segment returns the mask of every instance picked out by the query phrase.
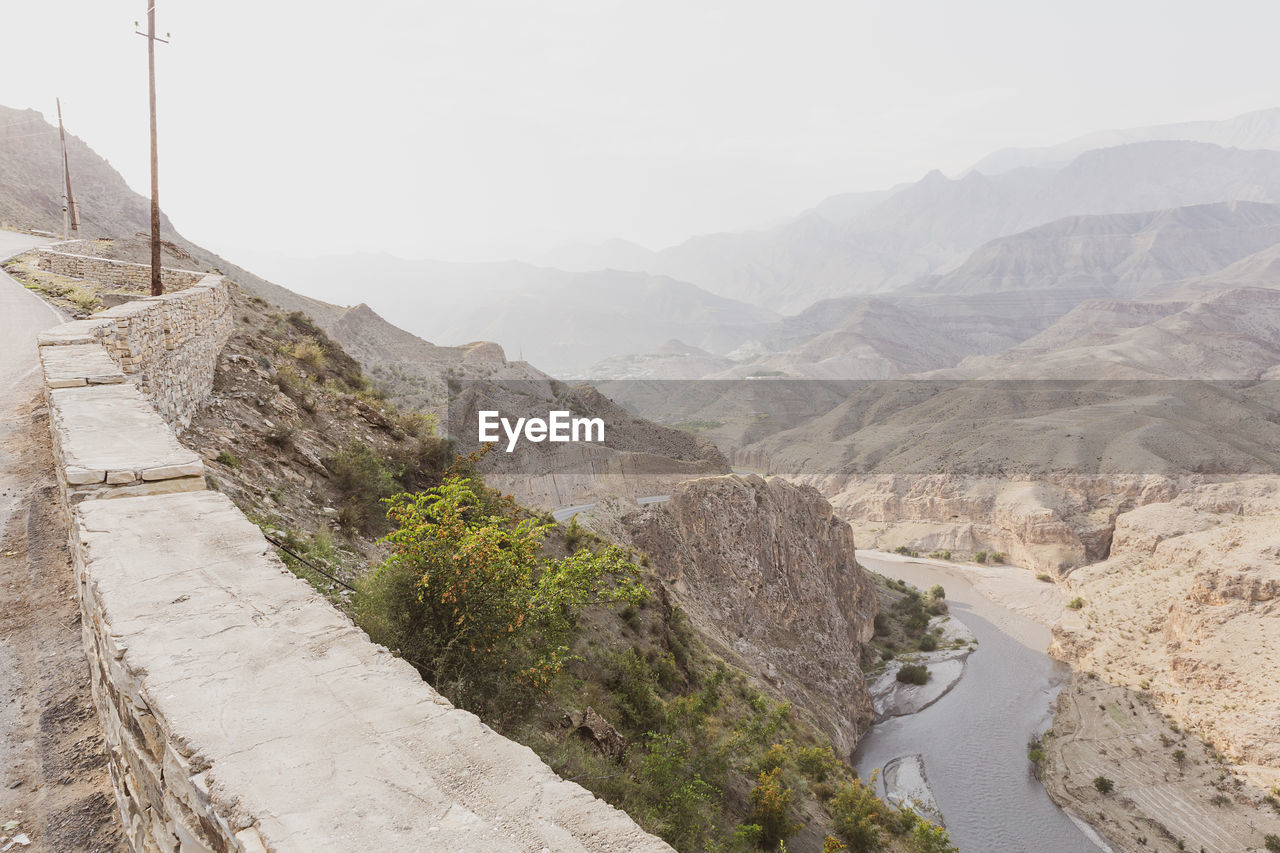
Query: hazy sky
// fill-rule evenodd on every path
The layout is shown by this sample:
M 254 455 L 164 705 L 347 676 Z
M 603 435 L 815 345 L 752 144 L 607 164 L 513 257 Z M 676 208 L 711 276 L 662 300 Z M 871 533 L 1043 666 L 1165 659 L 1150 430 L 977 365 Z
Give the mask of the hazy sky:
M 1091 130 L 1232 115 L 1280 104 L 1274 45 L 1280 5 L 1268 2 L 947 0 L 904 2 L 701 0 L 506 0 L 311 2 L 158 0 L 159 31 L 174 34 L 159 50 L 162 205 L 185 236 L 234 258 L 237 249 L 275 250 L 302 256 L 381 248 L 404 256 L 455 259 L 525 255 L 566 243 L 620 236 L 657 248 L 696 233 L 766 224 L 841 191 L 883 188 L 938 168 L 953 175 L 997 147 L 1054 143 Z M 133 33 L 146 0 L 5 0 L 0 16 L 0 105 L 38 108 L 51 118 L 60 94 L 68 124 L 142 192 L 148 185 L 145 40 Z

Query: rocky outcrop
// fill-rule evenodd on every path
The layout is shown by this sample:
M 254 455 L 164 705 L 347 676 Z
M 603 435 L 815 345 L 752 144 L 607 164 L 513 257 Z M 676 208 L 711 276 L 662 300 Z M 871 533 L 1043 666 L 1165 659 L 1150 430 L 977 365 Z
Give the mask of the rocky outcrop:
M 815 489 L 776 479 L 733 475 L 692 480 L 681 485 L 666 503 L 653 505 L 623 519 L 632 543 L 648 554 L 678 601 L 700 625 L 783 695 L 812 714 L 841 750 L 851 751 L 872 719 L 872 704 L 859 664 L 861 646 L 872 638 L 877 602 L 871 581 L 855 560 L 853 532 Z
M 888 550 L 903 546 L 922 551 L 945 550 L 961 553 L 983 550 L 1004 552 L 1012 562 L 1040 571 L 1058 572 L 1108 557 L 1116 516 L 1137 507 L 1172 498 L 1178 487 L 1170 478 L 1154 475 L 1094 476 L 1067 474 L 1033 480 L 1014 480 L 953 474 L 898 474 L 824 479 L 813 483 L 828 495 L 841 516 L 869 530 L 861 545 Z
M 1073 571 L 1067 580 L 1068 594 L 1082 598 L 1084 609 L 1067 615 L 1054 629 L 1052 653 L 1113 683 L 1148 690 L 1160 706 L 1183 726 L 1200 734 L 1267 785 L 1280 781 L 1280 610 L 1280 477 L 1270 476 L 1238 481 L 1195 485 L 1171 501 L 1155 503 L 1119 515 L 1109 560 Z

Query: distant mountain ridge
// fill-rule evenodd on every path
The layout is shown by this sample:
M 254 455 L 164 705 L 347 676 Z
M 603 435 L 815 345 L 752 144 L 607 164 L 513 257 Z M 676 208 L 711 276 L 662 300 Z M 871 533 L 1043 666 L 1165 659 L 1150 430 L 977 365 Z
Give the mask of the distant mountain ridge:
M 665 276 L 616 270 L 571 272 L 516 262 L 467 263 L 409 260 L 382 254 L 360 254 L 278 263 L 294 286 L 339 302 L 345 294 L 359 293 L 361 300 L 421 338 L 451 344 L 481 339 L 500 341 L 508 351 L 557 376 L 579 376 L 592 364 L 610 357 L 646 351 L 672 338 L 721 354 L 757 337 L 779 318 L 776 314 L 756 306 L 717 296 L 689 283 Z
M 1086 134 L 1056 145 L 1038 147 L 1001 149 L 983 158 L 971 168 L 989 176 L 1019 168 L 1052 166 L 1064 164 L 1085 151 L 1142 141 L 1171 140 L 1206 142 L 1229 148 L 1280 150 L 1280 108 L 1271 108 L 1246 113 L 1224 120 L 1207 120 L 1183 122 L 1128 129 L 1102 131 Z
M 910 286 L 886 293 L 824 301 L 802 314 L 780 320 L 758 343 L 756 353 L 729 369 L 706 375 L 705 379 L 771 375 L 829 379 L 882 379 L 952 368 L 971 357 L 992 355 L 1032 338 L 1088 300 L 1185 298 L 1188 302 L 1231 285 L 1233 275 L 1243 284 L 1260 285 L 1280 264 L 1280 206 L 1253 202 L 1225 202 L 1145 212 L 1070 217 L 991 241 L 975 249 L 963 263 L 945 275 L 923 277 Z
M 693 283 L 713 293 L 783 313 L 794 313 L 824 299 L 892 291 L 957 265 L 976 247 L 995 238 L 1014 234 L 1064 217 L 1138 212 L 1241 200 L 1280 204 L 1280 151 L 1227 149 L 1207 142 L 1145 141 L 1081 153 L 1067 164 L 1054 168 L 1021 168 L 991 176 L 974 170 L 954 180 L 935 170 L 916 183 L 885 195 L 849 200 L 848 208 L 830 218 L 821 211 L 841 208 L 837 197 L 774 229 L 699 236 L 654 254 L 612 259 L 616 264 Z

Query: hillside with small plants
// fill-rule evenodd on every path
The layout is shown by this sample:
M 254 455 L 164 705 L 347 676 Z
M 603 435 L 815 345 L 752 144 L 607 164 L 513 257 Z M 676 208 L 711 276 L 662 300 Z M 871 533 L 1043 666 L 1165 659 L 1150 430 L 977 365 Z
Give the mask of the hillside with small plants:
M 949 851 L 943 830 L 880 801 L 809 717 L 754 674 L 719 655 L 650 566 L 649 556 L 525 508 L 482 483 L 474 455 L 458 457 L 427 417 L 394 407 L 339 345 L 301 313 L 287 313 L 241 290 L 234 297 L 236 332 L 222 356 L 211 401 L 181 438 L 208 462 L 210 484 L 226 493 L 262 527 L 290 568 L 326 595 L 374 638 L 405 658 L 454 703 L 478 714 L 498 731 L 533 748 L 556 772 L 619 807 L 680 850 Z

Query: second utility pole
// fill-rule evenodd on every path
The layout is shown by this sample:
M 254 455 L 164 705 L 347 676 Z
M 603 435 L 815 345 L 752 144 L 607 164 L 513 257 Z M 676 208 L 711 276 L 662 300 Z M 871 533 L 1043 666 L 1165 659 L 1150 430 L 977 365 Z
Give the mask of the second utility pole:
M 65 195 L 63 211 L 63 240 L 68 239 L 68 225 L 79 234 L 80 225 L 77 206 L 72 191 L 71 181 L 69 169 L 69 160 L 60 105 L 60 99 L 56 99 L 62 155 L 64 166 L 65 188 Z
M 161 274 L 160 209 L 158 195 L 158 158 L 155 69 L 155 0 L 148 0 L 147 17 L 150 123 L 151 189 L 151 276 L 150 293 L 154 296 L 162 295 L 164 291 Z

